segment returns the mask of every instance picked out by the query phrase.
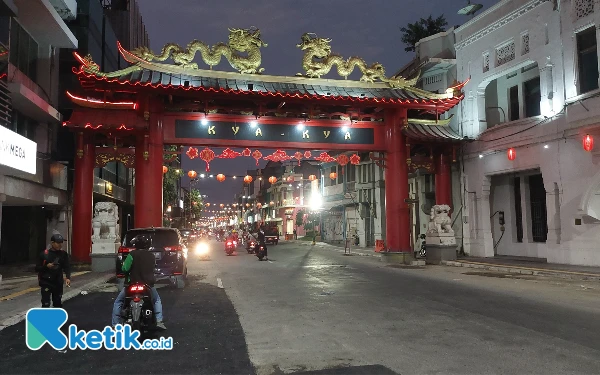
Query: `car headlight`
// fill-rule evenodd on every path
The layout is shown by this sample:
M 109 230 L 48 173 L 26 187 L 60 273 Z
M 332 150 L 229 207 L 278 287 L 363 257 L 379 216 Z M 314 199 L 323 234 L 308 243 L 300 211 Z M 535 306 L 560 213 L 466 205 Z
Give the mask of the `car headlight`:
M 209 251 L 208 244 L 204 243 L 201 243 L 196 246 L 196 253 L 200 255 L 206 254 Z

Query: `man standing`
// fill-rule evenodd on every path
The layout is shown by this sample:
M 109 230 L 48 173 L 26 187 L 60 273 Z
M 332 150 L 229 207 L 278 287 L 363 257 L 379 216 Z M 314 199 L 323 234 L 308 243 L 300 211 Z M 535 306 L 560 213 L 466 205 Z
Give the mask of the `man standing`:
M 38 259 L 35 270 L 38 274 L 39 285 L 41 288 L 41 300 L 43 308 L 49 308 L 51 300 L 54 308 L 62 308 L 63 283 L 70 287 L 71 273 L 69 255 L 61 248 L 64 240 L 60 234 L 54 234 L 51 238 L 51 245 L 41 253 Z M 66 277 L 63 280 L 63 271 Z

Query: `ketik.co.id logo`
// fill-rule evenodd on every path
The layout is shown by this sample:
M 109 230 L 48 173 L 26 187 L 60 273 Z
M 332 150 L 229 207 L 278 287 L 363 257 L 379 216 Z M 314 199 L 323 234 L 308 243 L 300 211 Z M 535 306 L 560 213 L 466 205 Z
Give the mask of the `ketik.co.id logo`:
M 68 321 L 68 314 L 64 309 L 56 308 L 35 308 L 29 310 L 26 315 L 26 346 L 32 350 L 38 350 L 47 343 L 56 350 L 71 349 L 86 349 L 97 350 L 103 348 L 110 350 L 171 350 L 173 346 L 173 338 L 147 339 L 140 343 L 138 339 L 140 335 L 140 331 L 132 331 L 129 325 L 117 325 L 114 329 L 107 325 L 102 331 L 96 330 L 85 331 L 78 330 L 76 325 L 70 324 L 67 337 L 60 329 Z

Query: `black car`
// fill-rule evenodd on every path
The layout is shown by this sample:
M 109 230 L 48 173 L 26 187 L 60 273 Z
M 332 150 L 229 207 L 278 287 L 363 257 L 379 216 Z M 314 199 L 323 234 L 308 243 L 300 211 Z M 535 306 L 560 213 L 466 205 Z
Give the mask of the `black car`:
M 192 229 L 179 229 L 180 233 L 182 237 L 184 244 L 188 245 L 193 244 L 199 240 L 200 239 L 198 235 L 197 231 L 196 231 Z
M 120 289 L 124 286 L 125 274 L 122 270 L 122 265 L 130 251 L 134 250 L 131 240 L 136 236 L 141 234 L 148 235 L 151 239 L 151 248 L 149 249 L 154 255 L 156 260 L 155 267 L 155 277 L 157 282 L 164 280 L 169 280 L 175 284 L 179 289 L 184 288 L 187 275 L 187 248 L 178 229 L 174 228 L 157 228 L 142 228 L 129 230 L 126 234 L 118 251 L 116 262 L 116 270 L 118 285 Z

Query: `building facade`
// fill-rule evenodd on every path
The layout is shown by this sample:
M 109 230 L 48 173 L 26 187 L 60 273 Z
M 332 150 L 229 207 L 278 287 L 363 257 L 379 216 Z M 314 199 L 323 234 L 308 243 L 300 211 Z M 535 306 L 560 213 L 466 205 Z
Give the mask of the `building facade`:
M 464 89 L 466 97 L 460 107 L 460 129 L 463 135 L 474 140 L 466 145 L 462 158 L 461 187 L 464 207 L 461 214 L 465 227 L 464 251 L 477 256 L 517 256 L 539 258 L 555 263 L 599 266 L 600 255 L 595 245 L 600 235 L 600 174 L 597 148 L 591 149 L 582 141 L 600 137 L 598 43 L 600 19 L 600 3 L 595 0 L 503 0 L 455 30 L 458 80 L 471 79 Z

